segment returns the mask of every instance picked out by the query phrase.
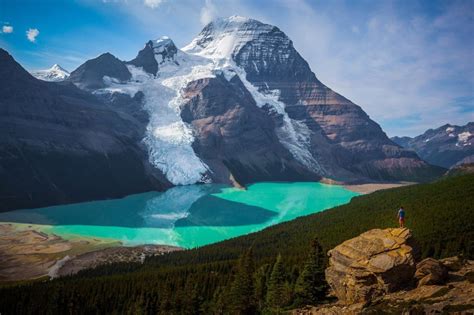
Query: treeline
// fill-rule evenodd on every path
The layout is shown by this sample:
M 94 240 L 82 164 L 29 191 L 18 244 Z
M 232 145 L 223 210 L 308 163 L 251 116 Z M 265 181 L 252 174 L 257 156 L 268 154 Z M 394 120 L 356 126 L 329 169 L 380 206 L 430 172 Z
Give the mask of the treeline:
M 133 264 L 117 264 L 84 271 L 75 276 L 40 283 L 36 283 L 0 289 L 0 314 L 34 314 L 38 313 L 65 314 L 99 314 L 108 313 L 125 314 L 274 314 L 297 306 L 324 302 L 327 288 L 324 281 L 325 253 L 336 245 L 371 228 L 396 227 L 396 210 L 402 204 L 407 212 L 407 224 L 418 241 L 423 256 L 444 257 L 461 254 L 474 259 L 474 174 L 445 179 L 431 184 L 416 185 L 376 192 L 370 195 L 355 197 L 349 204 L 274 226 L 259 232 L 200 248 L 148 259 L 143 265 Z
M 197 266 L 184 266 L 110 276 L 92 277 L 87 271 L 83 275 L 42 283 L 1 289 L 9 293 L 0 297 L 3 314 L 191 314 L 280 314 L 286 309 L 304 305 L 321 303 L 325 301 L 328 287 L 324 279 L 324 272 L 327 262 L 325 254 L 317 240 L 313 240 L 307 251 L 306 260 L 300 271 L 295 265 L 291 268 L 283 262 L 282 255 L 278 255 L 272 263 L 260 265 L 256 264 L 252 247 L 244 252 L 235 263 L 224 262 Z M 118 264 L 116 272 L 122 268 Z M 112 265 L 109 270 L 114 270 Z

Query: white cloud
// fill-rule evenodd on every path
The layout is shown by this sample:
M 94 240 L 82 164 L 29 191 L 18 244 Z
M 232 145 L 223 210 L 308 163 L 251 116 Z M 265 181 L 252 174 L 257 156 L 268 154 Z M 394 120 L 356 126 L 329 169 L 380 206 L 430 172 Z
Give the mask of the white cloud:
M 31 28 L 26 32 L 27 38 L 30 42 L 35 42 L 36 40 L 36 38 L 39 34 L 40 33 L 38 29 L 34 28 Z
M 217 10 L 211 0 L 206 0 L 204 6 L 201 10 L 200 19 L 202 25 L 206 25 L 212 21 L 217 17 Z
M 144 4 L 149 7 L 153 9 L 154 9 L 160 6 L 164 1 L 165 0 L 144 0 Z
M 5 33 L 12 33 L 13 31 L 13 26 L 9 25 L 4 25 L 2 28 L 2 32 Z

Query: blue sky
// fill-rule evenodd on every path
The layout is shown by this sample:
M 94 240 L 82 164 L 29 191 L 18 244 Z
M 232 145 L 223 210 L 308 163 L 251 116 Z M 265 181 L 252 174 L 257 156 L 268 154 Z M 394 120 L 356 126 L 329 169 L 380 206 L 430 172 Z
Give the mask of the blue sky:
M 390 135 L 416 135 L 427 129 L 448 123 L 461 124 L 474 120 L 474 12 L 474 1 L 411 1 L 407 0 L 391 1 L 361 0 L 357 1 L 277 0 L 108 0 L 0 0 L 0 47 L 6 49 L 28 70 L 48 68 L 56 62 L 71 71 L 85 61 L 107 51 L 124 60 L 132 59 L 147 40 L 164 35 L 170 36 L 179 47 L 184 46 L 212 19 L 236 14 L 251 17 L 277 26 L 285 32 L 322 82 L 361 106 Z

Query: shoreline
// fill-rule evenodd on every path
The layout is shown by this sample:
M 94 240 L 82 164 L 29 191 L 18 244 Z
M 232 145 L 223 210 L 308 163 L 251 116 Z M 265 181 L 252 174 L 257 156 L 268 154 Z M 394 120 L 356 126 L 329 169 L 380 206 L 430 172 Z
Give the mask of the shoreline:
M 343 187 L 351 191 L 359 193 L 364 195 L 365 194 L 369 194 L 376 191 L 407 186 L 416 184 L 418 183 L 410 182 L 399 182 L 397 183 L 376 183 L 354 184 L 342 184 Z
M 324 184 L 331 185 L 341 186 L 350 191 L 362 194 L 369 194 L 376 191 L 381 190 L 395 188 L 412 185 L 419 184 L 415 182 L 407 182 L 403 181 L 399 182 L 382 182 L 362 183 L 356 184 L 358 183 L 353 183 L 353 184 L 345 182 L 338 181 L 327 178 L 322 178 L 319 182 Z
M 142 262 L 146 257 L 183 249 L 178 247 L 163 245 L 145 245 L 128 247 L 123 245 L 120 241 L 93 237 L 85 237 L 79 236 L 67 239 L 47 231 L 49 226 L 22 223 L 0 222 L 0 284 L 19 281 L 53 278 L 68 274 L 72 274 L 84 269 L 115 262 Z

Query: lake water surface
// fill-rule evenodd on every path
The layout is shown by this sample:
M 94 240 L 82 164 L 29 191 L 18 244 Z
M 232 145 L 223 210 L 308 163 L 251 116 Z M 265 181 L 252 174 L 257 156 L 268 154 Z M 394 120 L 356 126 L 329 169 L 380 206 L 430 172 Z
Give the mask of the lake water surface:
M 310 182 L 297 182 L 295 183 L 257 183 L 251 185 L 245 190 L 218 185 L 195 185 L 175 187 L 164 192 L 152 192 L 128 196 L 120 199 L 96 201 L 34 209 L 12 211 L 0 214 L 0 222 L 12 222 L 44 225 L 43 231 L 54 233 L 65 238 L 73 238 L 79 236 L 106 238 L 119 240 L 125 245 L 154 244 L 174 245 L 189 248 L 208 244 L 257 231 L 269 226 L 349 202 L 352 197 L 358 194 L 339 186 Z

